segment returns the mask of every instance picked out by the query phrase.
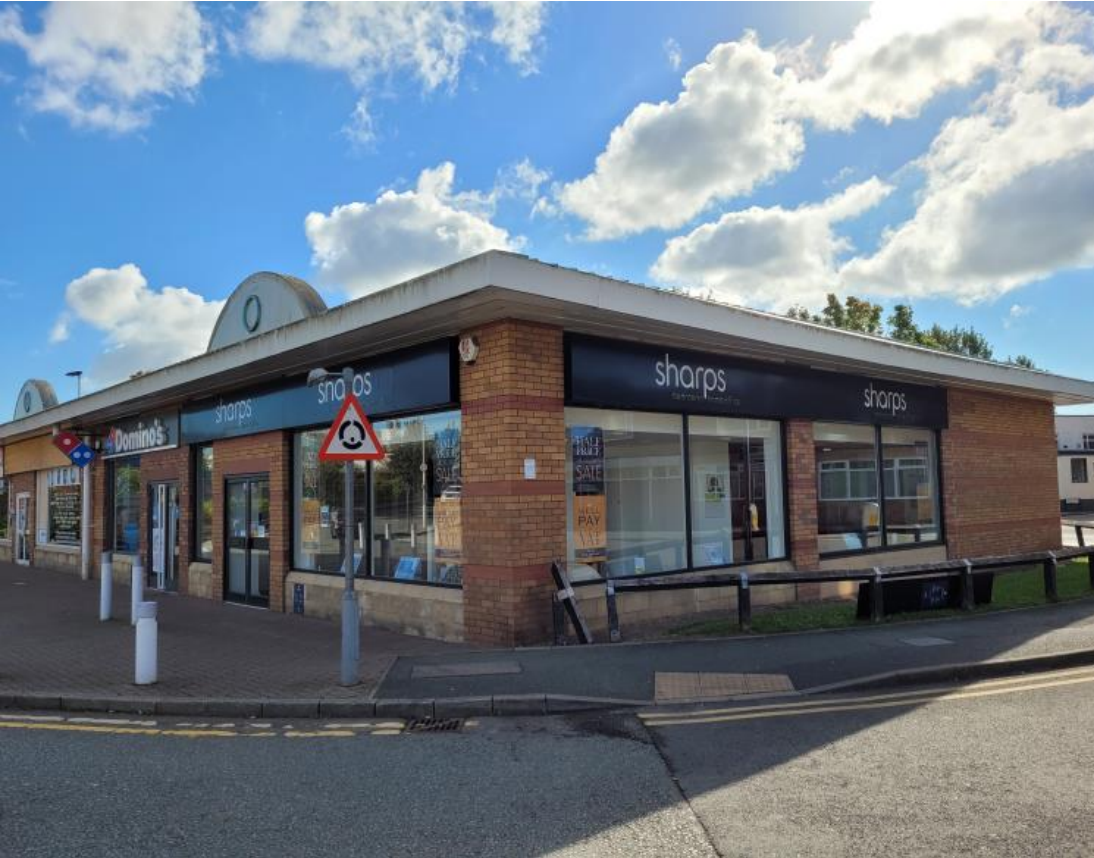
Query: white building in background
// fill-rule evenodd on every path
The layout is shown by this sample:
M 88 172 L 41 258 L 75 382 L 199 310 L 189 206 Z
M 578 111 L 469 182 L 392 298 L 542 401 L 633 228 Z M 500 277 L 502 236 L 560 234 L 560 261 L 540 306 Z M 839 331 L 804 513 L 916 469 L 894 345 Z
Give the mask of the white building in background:
M 1094 415 L 1056 415 L 1056 426 L 1058 455 L 1057 462 L 1061 510 L 1067 512 L 1094 511 L 1094 483 L 1091 478 L 1094 473 Z

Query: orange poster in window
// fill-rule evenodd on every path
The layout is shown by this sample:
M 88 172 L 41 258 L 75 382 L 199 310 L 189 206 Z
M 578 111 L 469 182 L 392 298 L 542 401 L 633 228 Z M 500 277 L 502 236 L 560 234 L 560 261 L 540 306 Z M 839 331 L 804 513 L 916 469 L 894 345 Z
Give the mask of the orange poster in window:
M 575 561 L 584 563 L 601 562 L 606 560 L 607 537 L 606 524 L 606 499 L 604 495 L 578 495 L 573 497 L 573 508 Z
M 448 563 L 458 563 L 462 561 L 462 518 L 459 498 L 440 498 L 435 501 L 433 513 L 434 529 L 434 552 L 437 560 Z

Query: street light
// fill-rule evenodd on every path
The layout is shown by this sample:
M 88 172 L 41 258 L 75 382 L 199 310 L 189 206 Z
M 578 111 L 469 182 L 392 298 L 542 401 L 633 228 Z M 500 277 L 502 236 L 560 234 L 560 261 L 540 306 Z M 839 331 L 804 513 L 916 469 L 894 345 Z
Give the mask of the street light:
M 342 607 L 341 686 L 353 686 L 359 682 L 359 659 L 360 653 L 358 604 L 355 590 L 354 537 L 356 525 L 354 521 L 354 462 L 348 460 L 345 464 L 344 487 L 344 588 Z M 328 380 L 337 379 L 339 375 L 318 367 L 308 372 L 307 383 L 308 387 L 315 387 Z M 345 386 L 344 397 L 352 393 L 355 373 L 351 367 L 346 367 L 341 374 Z
M 76 379 L 77 389 L 77 398 L 80 398 L 81 394 L 81 378 L 83 374 L 83 370 L 73 370 L 65 373 L 66 377 L 73 377 Z

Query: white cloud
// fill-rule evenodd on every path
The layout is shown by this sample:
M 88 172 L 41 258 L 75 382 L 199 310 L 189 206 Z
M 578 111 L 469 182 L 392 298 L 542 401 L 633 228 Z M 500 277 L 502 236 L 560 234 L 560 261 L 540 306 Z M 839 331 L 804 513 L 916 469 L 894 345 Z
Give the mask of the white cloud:
M 204 352 L 213 327 L 224 302 L 207 300 L 185 288 L 169 287 L 153 290 L 137 265 L 129 263 L 113 269 L 94 268 L 69 283 L 66 289 L 65 327 L 75 320 L 87 323 L 104 334 L 106 347 L 88 374 L 95 387 L 124 380 L 136 372 L 153 370 Z
M 278 2 L 257 4 L 247 19 L 238 45 L 260 60 L 297 62 L 346 74 L 356 89 L 365 96 L 372 96 L 375 79 L 403 74 L 413 77 L 425 92 L 456 87 L 466 55 L 475 44 L 494 44 L 523 75 L 535 71 L 545 13 L 543 5 L 533 2 L 468 5 L 457 3 L 325 3 Z M 351 136 L 372 138 L 374 130 L 367 111 L 367 101 L 359 101 L 349 127 Z
M 866 288 L 881 294 L 949 297 L 967 304 L 990 299 L 1064 269 L 1094 266 L 1094 99 L 1088 93 L 1094 81 L 1094 56 L 1075 47 L 1047 46 L 1029 51 L 1000 81 L 972 114 L 949 120 L 918 164 L 926 180 L 913 217 L 888 232 L 876 254 L 851 260 L 843 270 L 844 279 L 852 288 Z
M 538 67 L 538 52 L 542 38 L 541 34 L 546 15 L 546 8 L 543 3 L 525 0 L 521 2 L 498 2 L 490 4 L 494 19 L 494 25 L 490 32 L 490 41 L 504 49 L 509 62 L 515 66 L 524 74 L 534 73 Z
M 977 2 L 917 4 L 876 2 L 848 40 L 832 46 L 824 61 L 822 74 L 802 81 L 793 94 L 797 113 L 824 128 L 848 130 L 865 116 L 887 123 L 916 116 L 925 104 L 944 90 L 968 85 L 984 72 L 998 65 L 1019 46 L 1038 42 L 1051 10 L 1039 4 Z
M 518 249 L 523 242 L 489 221 L 499 198 L 512 195 L 512 190 L 498 187 L 486 193 L 477 191 L 454 192 L 455 166 L 447 161 L 432 169 L 422 170 L 414 189 L 403 191 L 385 190 L 373 203 L 355 202 L 334 207 L 328 215 L 312 211 L 305 220 L 305 232 L 312 251 L 312 260 L 324 282 L 342 287 L 350 296 L 361 296 L 490 249 Z
M 914 4 L 876 3 L 848 39 L 835 44 L 816 62 L 807 61 L 813 44 L 762 46 L 754 34 L 716 46 L 705 60 L 685 73 L 682 90 L 674 101 L 639 105 L 614 129 L 591 174 L 563 186 L 558 201 L 564 209 L 588 223 L 587 238 L 610 240 L 653 228 L 672 229 L 682 226 L 713 205 L 748 194 L 758 185 L 796 167 L 803 151 L 806 125 L 848 132 L 865 117 L 887 123 L 916 116 L 929 101 L 945 91 L 971 84 L 1016 62 L 1033 48 L 1069 37 L 1076 28 L 1077 13 L 1048 4 L 990 3 Z
M 793 74 L 779 70 L 776 54 L 761 47 L 752 33 L 739 42 L 717 45 L 704 62 L 692 68 L 683 78 L 683 89 L 674 101 L 639 105 L 612 133 L 606 150 L 597 157 L 595 172 L 562 188 L 559 199 L 564 208 L 588 222 L 590 239 L 614 239 L 653 227 L 672 229 L 684 224 L 714 201 L 748 193 L 759 183 L 795 166 L 804 144 L 801 124 L 789 119 L 783 108 L 787 90 L 796 83 Z
M 671 69 L 675 71 L 680 69 L 682 61 L 682 54 L 680 46 L 676 39 L 669 37 L 663 42 L 663 49 L 668 63 Z
M 167 99 L 192 97 L 206 74 L 215 41 L 193 3 L 53 3 L 43 9 L 41 32 L 27 32 L 16 6 L 0 9 L 0 43 L 12 43 L 23 49 L 33 73 L 27 84 L 27 103 L 36 111 L 60 114 L 74 126 L 120 133 L 130 132 L 147 126 L 156 108 Z
M 343 135 L 353 144 L 358 147 L 367 147 L 375 141 L 374 122 L 369 107 L 367 96 L 361 96 L 356 103 L 355 108 L 350 118 L 342 129 Z
M 702 225 L 685 235 L 671 239 L 650 272 L 660 282 L 699 292 L 708 292 L 720 300 L 783 310 L 797 303 L 816 304 L 828 292 L 836 290 L 839 254 L 849 249 L 848 241 L 834 232 L 834 224 L 855 218 L 880 203 L 893 189 L 875 177 L 851 187 L 818 204 L 806 205 L 790 210 L 779 207 L 750 209 L 726 213 L 716 222 Z
M 67 311 L 61 313 L 52 327 L 48 339 L 50 344 L 57 344 L 66 341 L 70 335 L 70 329 L 71 319 L 70 315 Z
M 1007 315 L 1003 321 L 1004 328 L 1010 328 L 1021 319 L 1029 315 L 1032 311 L 1032 307 L 1026 305 L 1012 304 L 1008 311 Z

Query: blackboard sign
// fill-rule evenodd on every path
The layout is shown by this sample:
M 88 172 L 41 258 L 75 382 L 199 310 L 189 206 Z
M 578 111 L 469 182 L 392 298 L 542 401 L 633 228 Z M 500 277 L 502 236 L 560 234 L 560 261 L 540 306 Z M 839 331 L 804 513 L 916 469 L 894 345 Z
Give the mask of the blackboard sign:
M 758 361 L 646 344 L 571 335 L 567 336 L 567 404 L 580 406 L 680 412 L 697 414 L 779 418 L 799 418 L 935 428 L 947 427 L 947 397 L 945 389 Z
M 78 484 L 49 487 L 48 507 L 49 511 L 49 525 L 48 542 L 66 545 L 78 545 L 80 541 L 81 515 L 81 488 Z

